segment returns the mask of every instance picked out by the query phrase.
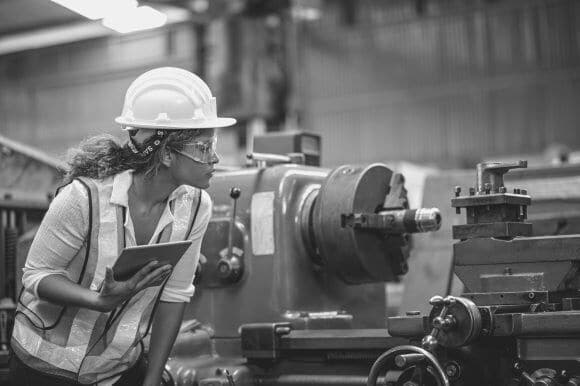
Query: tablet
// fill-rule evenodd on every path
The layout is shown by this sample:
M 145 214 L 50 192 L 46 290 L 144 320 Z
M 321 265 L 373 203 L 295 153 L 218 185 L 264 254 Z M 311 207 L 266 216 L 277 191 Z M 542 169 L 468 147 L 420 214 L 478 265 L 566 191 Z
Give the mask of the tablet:
M 156 260 L 159 262 L 158 266 L 162 266 L 168 264 L 174 267 L 181 258 L 192 242 L 191 240 L 181 241 L 157 244 L 145 245 L 124 248 L 121 254 L 116 261 L 113 267 L 114 278 L 118 281 L 125 281 L 129 279 L 143 267 L 150 262 Z

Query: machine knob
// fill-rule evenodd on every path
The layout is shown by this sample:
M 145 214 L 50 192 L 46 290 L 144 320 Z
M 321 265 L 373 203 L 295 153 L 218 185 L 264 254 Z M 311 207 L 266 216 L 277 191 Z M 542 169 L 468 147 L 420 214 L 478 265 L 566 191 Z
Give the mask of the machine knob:
M 467 344 L 479 336 L 482 330 L 482 317 L 477 307 L 471 300 L 461 297 L 448 296 L 444 298 L 440 296 L 434 296 L 430 299 L 430 303 L 433 307 L 430 316 L 432 329 L 429 335 L 423 338 L 422 344 L 425 349 L 432 351 L 439 345 L 446 347 L 459 347 Z
M 236 200 L 240 197 L 241 193 L 241 192 L 240 188 L 236 187 L 232 187 L 230 191 L 230 197 L 235 200 Z
M 241 271 L 241 265 L 240 260 L 235 256 L 228 258 L 221 258 L 217 265 L 218 276 L 223 280 L 232 281 L 236 281 L 240 277 Z

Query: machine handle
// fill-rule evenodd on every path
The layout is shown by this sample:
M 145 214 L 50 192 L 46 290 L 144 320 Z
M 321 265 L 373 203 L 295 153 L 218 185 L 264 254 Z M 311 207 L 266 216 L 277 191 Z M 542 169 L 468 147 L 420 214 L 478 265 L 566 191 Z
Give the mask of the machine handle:
M 233 234 L 237 209 L 237 201 L 241 194 L 240 188 L 236 187 L 232 187 L 230 191 L 230 196 L 232 199 L 232 214 L 230 218 L 228 233 L 228 249 L 227 258 L 232 258 L 233 238 Z
M 233 200 L 232 205 L 232 211 L 229 223 L 227 253 L 218 261 L 217 268 L 218 275 L 221 279 L 232 282 L 237 281 L 241 275 L 243 268 L 243 264 L 238 257 L 233 254 L 233 237 L 237 208 L 237 201 L 241 194 L 240 188 L 236 187 L 232 187 L 230 191 L 230 196 Z

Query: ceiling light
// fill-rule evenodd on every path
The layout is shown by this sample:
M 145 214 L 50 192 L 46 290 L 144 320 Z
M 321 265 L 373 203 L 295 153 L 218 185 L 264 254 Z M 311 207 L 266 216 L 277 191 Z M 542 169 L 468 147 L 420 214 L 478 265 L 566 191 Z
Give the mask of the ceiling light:
M 114 30 L 120 33 L 128 33 L 143 30 L 155 28 L 162 26 L 167 22 L 167 15 L 148 6 L 134 7 L 136 8 L 129 7 L 117 9 L 117 10 L 104 18 L 102 22 L 104 26 Z
M 103 18 L 114 12 L 119 8 L 132 7 L 136 7 L 137 2 L 134 0 L 52 0 L 52 1 L 77 13 L 87 18 L 94 20 Z

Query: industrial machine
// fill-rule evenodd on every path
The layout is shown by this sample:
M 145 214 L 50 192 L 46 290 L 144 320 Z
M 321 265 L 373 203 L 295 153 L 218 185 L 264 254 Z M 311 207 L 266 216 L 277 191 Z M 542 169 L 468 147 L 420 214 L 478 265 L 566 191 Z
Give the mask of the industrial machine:
M 476 185 L 464 194 L 457 187 L 451 205 L 459 212 L 466 212 L 465 225 L 434 208 L 409 209 L 404 177 L 383 164 L 345 165 L 332 169 L 319 168 L 320 142 L 315 136 L 289 133 L 278 135 L 258 143 L 248 161 L 251 167 L 217 173 L 209 190 L 214 202 L 213 214 L 203 242 L 195 293 L 163 376 L 165 385 L 385 385 L 393 386 L 446 385 L 580 385 L 580 296 L 577 289 L 580 246 L 580 225 L 577 200 L 557 201 L 554 196 L 579 197 L 580 169 L 525 170 L 526 163 L 482 163 L 477 167 Z M 39 155 L 4 150 L 2 161 L 16 171 L 26 168 L 26 180 L 38 174 L 30 183 L 39 189 L 21 189 L 25 179 L 10 179 L 0 203 L 3 260 L 0 269 L 3 282 L 0 307 L 0 332 L 9 330 L 18 278 L 34 228 L 48 204 L 56 179 L 57 164 L 26 161 Z M 451 237 L 458 240 L 453 246 L 453 272 L 464 283 L 464 294 L 432 293 L 430 312 L 410 311 L 404 316 L 387 318 L 385 284 L 407 278 L 409 254 L 421 249 L 421 257 L 433 260 L 448 253 Z M 441 192 L 451 190 L 450 178 L 466 184 L 465 173 L 460 178 L 449 173 L 441 175 L 439 185 L 427 185 L 424 201 L 434 205 L 442 202 Z M 0 384 L 5 379 L 6 333 L 0 337 Z M 405 286 L 405 293 L 421 293 L 435 284 L 422 281 Z M 444 221 L 454 221 L 454 228 L 413 238 L 411 233 L 436 231 Z M 525 189 L 529 186 L 541 210 L 527 216 L 532 198 Z M 439 262 L 442 271 L 449 271 L 449 264 Z M 23 200 L 32 191 L 39 197 Z
M 26 253 L 38 226 L 51 200 L 60 178 L 59 170 L 63 167 L 58 161 L 35 149 L 4 137 L 0 135 L 0 385 L 6 385 L 8 376 L 9 341 L 16 304 L 16 298 L 21 286 L 21 268 L 24 264 L 26 257 Z
M 460 296 L 433 296 L 429 302 L 433 306 L 429 315 L 410 315 L 388 318 L 388 330 L 392 336 L 407 339 L 408 343 L 388 350 L 375 361 L 369 375 L 367 385 L 383 384 L 379 376 L 395 377 L 395 385 L 580 385 L 580 300 L 578 273 L 580 258 L 580 235 L 532 236 L 532 224 L 527 222 L 527 206 L 531 204 L 531 198 L 523 188 L 515 187 L 509 193 L 503 182 L 503 176 L 509 169 L 526 167 L 526 161 L 513 163 L 482 163 L 477 166 L 476 186 L 468 189 L 468 195 L 461 195 L 461 187 L 456 187 L 452 205 L 459 213 L 464 209 L 466 213 L 466 224 L 453 226 L 453 238 L 460 240 L 453 245 L 454 270 L 465 286 L 465 293 Z
M 409 209 L 403 176 L 381 164 L 361 165 L 344 165 L 332 170 L 306 165 L 297 143 L 307 144 L 310 154 L 318 153 L 312 148 L 316 141 L 289 141 L 292 147 L 289 155 L 254 153 L 250 158 L 255 167 L 216 174 L 208 191 L 214 200 L 213 214 L 202 247 L 203 258 L 197 280 L 196 294 L 186 312 L 190 322 L 183 325 L 167 367 L 175 385 L 290 384 L 365 384 L 370 365 L 385 348 L 404 343 L 406 339 L 388 337 L 386 326 L 385 282 L 395 281 L 407 272 L 411 233 L 435 231 L 440 227 L 441 219 L 438 208 Z

